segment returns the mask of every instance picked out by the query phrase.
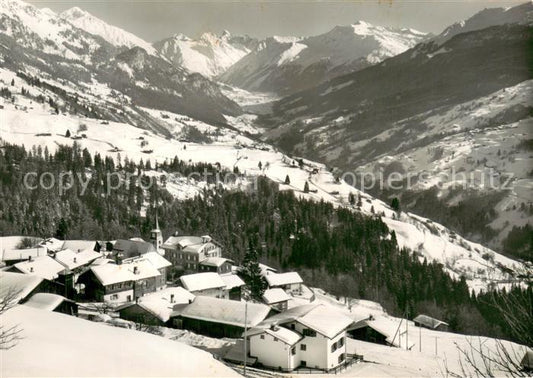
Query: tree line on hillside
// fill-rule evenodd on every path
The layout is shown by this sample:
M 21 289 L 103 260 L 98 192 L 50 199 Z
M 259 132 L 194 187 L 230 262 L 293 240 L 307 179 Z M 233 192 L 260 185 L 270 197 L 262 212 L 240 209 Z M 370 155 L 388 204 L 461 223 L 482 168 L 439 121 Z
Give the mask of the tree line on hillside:
M 438 263 L 423 260 L 409 251 L 398 247 L 395 234 L 388 229 L 379 216 L 368 216 L 321 201 L 317 202 L 297 198 L 292 191 L 278 191 L 278 185 L 265 178 L 259 178 L 255 190 L 239 191 L 213 186 L 200 196 L 186 200 L 177 200 L 159 184 L 144 190 L 139 185 L 121 186 L 115 190 L 107 190 L 106 174 L 115 172 L 133 174 L 143 181 L 147 167 L 161 171 L 201 171 L 220 172 L 220 166 L 207 164 L 188 164 L 176 158 L 161 165 L 122 159 L 117 162 L 97 154 L 93 156 L 79 145 L 61 146 L 53 153 L 39 147 L 27 151 L 21 147 L 3 144 L 0 150 L 0 228 L 5 235 L 55 236 L 59 238 L 107 240 L 140 236 L 147 240 L 157 214 L 165 237 L 178 232 L 184 234 L 209 234 L 222 244 L 226 256 L 238 262 L 247 262 L 246 252 L 252 250 L 262 262 L 283 270 L 298 270 L 310 286 L 321 287 L 335 295 L 379 301 L 392 314 L 412 318 L 421 312 L 448 321 L 453 331 L 517 339 L 495 314 L 493 307 L 498 297 L 487 294 L 476 296 L 471 293 L 464 278 L 453 280 Z M 81 182 L 73 181 L 73 188 L 62 193 L 41 188 L 32 190 L 22 185 L 26 172 L 52 172 L 55 177 L 68 170 L 89 179 L 85 193 Z M 531 300 L 531 288 L 516 290 Z M 256 269 L 252 267 L 248 273 L 251 282 Z

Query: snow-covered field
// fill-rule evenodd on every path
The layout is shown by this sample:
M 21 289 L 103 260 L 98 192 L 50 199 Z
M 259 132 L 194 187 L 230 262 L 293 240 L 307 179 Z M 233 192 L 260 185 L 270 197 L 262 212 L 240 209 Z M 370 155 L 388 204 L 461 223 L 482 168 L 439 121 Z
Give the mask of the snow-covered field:
M 178 342 L 141 332 L 108 326 L 62 314 L 35 309 L 24 305 L 18 305 L 2 315 L 2 325 L 19 325 L 21 338 L 16 346 L 1 353 L 1 376 L 6 377 L 29 376 L 52 377 L 71 376 L 97 376 L 101 377 L 140 376 L 225 377 L 238 376 L 233 370 L 213 358 L 211 354 Z M 46 361 L 55 361 L 55 363 L 43 363 Z

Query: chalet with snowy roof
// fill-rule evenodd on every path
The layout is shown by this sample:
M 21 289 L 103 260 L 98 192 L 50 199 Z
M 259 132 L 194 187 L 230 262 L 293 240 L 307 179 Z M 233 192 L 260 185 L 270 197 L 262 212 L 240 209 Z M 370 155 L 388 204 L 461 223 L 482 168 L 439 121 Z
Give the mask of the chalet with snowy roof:
M 279 288 L 275 288 L 273 289 L 269 289 L 265 291 L 262 297 L 264 303 L 279 311 L 283 311 L 287 310 L 288 306 L 288 302 L 291 298 L 283 289 Z
M 228 291 L 226 290 L 226 286 L 219 274 L 211 272 L 204 273 L 198 273 L 180 276 L 181 283 L 186 290 L 197 296 L 207 296 L 217 298 L 222 298 L 226 299 L 229 298 Z
M 223 274 L 230 273 L 232 269 L 233 262 L 231 260 L 221 257 L 209 257 L 199 262 L 198 269 L 201 272 L 214 272 L 219 274 Z
M 142 297 L 138 298 L 136 302 L 132 303 L 128 303 L 117 308 L 122 319 L 128 320 L 143 324 L 163 326 L 167 324 L 176 305 L 182 305 L 191 303 L 196 297 L 182 287 L 171 287 L 152 293 L 146 294 Z
M 289 293 L 301 294 L 302 290 L 302 286 L 303 280 L 297 272 L 276 273 L 268 272 L 267 270 L 267 274 L 264 276 L 268 284 L 269 288 L 280 288 L 284 290 Z
M 246 284 L 238 275 L 231 273 L 227 273 L 229 274 L 224 274 L 220 275 L 220 279 L 221 278 L 225 285 L 225 289 L 228 293 L 229 299 L 241 301 L 242 287 Z
M 415 345 L 408 338 L 405 320 L 403 324 L 397 322 L 390 318 L 383 316 L 372 316 L 367 319 L 361 320 L 352 324 L 348 330 L 350 336 L 355 339 L 384 345 L 409 349 Z
M 172 318 L 172 325 L 178 328 L 186 329 L 196 333 L 219 338 L 225 337 L 236 338 L 241 337 L 245 327 L 249 328 L 257 325 L 270 315 L 270 308 L 264 304 L 251 303 L 201 296 L 197 296 L 191 304 L 185 305 L 180 308 L 176 305 Z
M 300 367 L 305 367 L 327 371 L 331 370 L 344 363 L 346 359 L 346 332 L 353 320 L 333 308 L 322 305 L 311 304 L 295 307 L 271 317 L 259 324 L 248 332 L 249 342 L 249 355 L 256 360 L 258 364 L 274 369 L 284 371 L 292 371 Z
M 60 251 L 63 247 L 64 241 L 54 238 L 47 238 L 38 245 L 47 249 L 49 253 L 56 252 Z
M 101 254 L 95 251 L 90 249 L 80 250 L 79 252 L 69 249 L 63 249 L 62 251 L 56 252 L 51 255 L 54 259 L 65 267 L 72 271 L 79 271 L 90 264 L 95 260 L 101 257 Z
M 14 302 L 19 303 L 25 303 L 29 298 L 38 293 L 53 293 L 55 294 L 63 292 L 63 287 L 57 283 L 34 275 L 30 275 L 12 272 L 0 271 L 0 298 L 5 298 L 8 294 L 13 296 Z
M 84 240 L 65 240 L 62 246 L 62 250 L 69 249 L 75 252 L 91 251 L 96 252 L 100 252 L 102 248 L 102 244 L 98 241 Z
M 91 266 L 90 270 L 80 276 L 78 282 L 85 284 L 85 298 L 94 300 L 113 303 L 130 302 L 148 293 L 163 289 L 166 283 L 162 277 L 161 269 L 161 265 L 153 264 L 151 260 L 147 258 L 134 259 L 118 264 L 109 263 L 101 265 L 97 265 Z M 169 264 L 168 262 L 162 265 Z
M 25 261 L 29 259 L 30 257 L 34 259 L 38 257 L 47 256 L 48 252 L 46 248 L 41 246 L 36 246 L 38 247 L 23 249 L 6 249 L 2 250 L 2 260 L 7 266 L 11 266 L 17 263 Z
M 155 283 L 156 287 L 165 287 L 167 280 L 167 270 L 172 264 L 166 259 L 157 252 L 149 252 L 141 256 L 131 258 L 123 261 L 123 263 L 133 263 L 140 260 L 146 260 L 150 262 L 154 268 L 158 270 L 160 274 L 156 279 Z
M 429 329 L 441 331 L 447 331 L 449 326 L 446 322 L 439 320 L 423 314 L 419 314 L 421 315 L 416 316 L 413 320 L 416 326 L 420 327 L 424 327 Z
M 42 310 L 63 313 L 68 315 L 77 316 L 78 312 L 78 306 L 75 302 L 64 297 L 60 295 L 48 293 L 37 293 L 30 298 L 24 305 Z
M 15 264 L 8 270 L 11 271 L 33 275 L 49 280 L 53 281 L 59 278 L 60 273 L 66 269 L 65 267 L 50 256 L 42 256 L 34 258 L 30 257 L 26 260 Z
M 214 243 L 211 237 L 206 235 L 201 237 L 195 236 L 171 236 L 160 246 L 164 251 L 165 257 L 176 267 L 178 267 L 186 271 L 199 271 L 199 263 L 208 258 L 222 257 L 221 247 Z

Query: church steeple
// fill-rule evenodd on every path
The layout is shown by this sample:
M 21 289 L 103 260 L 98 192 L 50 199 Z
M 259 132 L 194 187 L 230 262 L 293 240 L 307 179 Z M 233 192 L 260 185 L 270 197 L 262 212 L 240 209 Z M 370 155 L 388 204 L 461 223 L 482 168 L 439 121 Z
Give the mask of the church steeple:
M 156 212 L 156 222 L 155 229 L 152 229 L 150 235 L 150 241 L 154 246 L 157 252 L 161 254 L 162 254 L 161 245 L 163 244 L 163 240 L 162 233 L 159 227 L 158 218 L 158 216 Z

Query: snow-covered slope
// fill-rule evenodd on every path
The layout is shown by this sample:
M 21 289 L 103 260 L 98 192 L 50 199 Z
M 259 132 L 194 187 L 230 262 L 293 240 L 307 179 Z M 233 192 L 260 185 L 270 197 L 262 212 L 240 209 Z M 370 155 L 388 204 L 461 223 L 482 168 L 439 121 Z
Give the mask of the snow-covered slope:
M 208 353 L 181 343 L 146 333 L 103 325 L 63 314 L 36 309 L 23 305 L 19 305 L 2 314 L 1 325 L 10 326 L 18 325 L 22 338 L 14 347 L 1 353 L 0 375 L 5 377 L 30 376 L 48 377 L 77 376 L 108 376 L 112 377 L 133 376 L 229 377 L 239 376 L 236 372 L 215 359 Z
M 426 38 L 427 34 L 410 29 L 397 29 L 372 25 L 363 21 L 347 26 L 338 26 L 325 34 L 304 38 L 271 37 L 261 42 L 255 51 L 249 54 L 234 65 L 225 73 L 220 76 L 222 80 L 236 86 L 251 90 L 272 91 L 282 93 L 288 93 L 317 84 L 329 78 L 357 70 L 403 52 Z
M 183 67 L 192 72 L 196 72 L 208 77 L 214 77 L 224 72 L 231 66 L 250 52 L 257 44 L 257 40 L 246 36 L 233 36 L 227 31 L 225 31 L 219 36 L 213 33 L 205 33 L 197 40 L 192 39 L 182 34 L 178 34 L 170 38 L 154 43 L 155 48 L 164 56 L 176 65 Z
M 466 20 L 461 21 L 448 27 L 439 35 L 434 38 L 437 43 L 441 44 L 458 34 L 482 29 L 493 26 L 513 23 L 526 24 L 531 24 L 533 21 L 533 4 L 531 1 L 514 7 L 504 8 L 487 8 L 483 10 Z
M 43 53 L 58 55 L 68 59 L 90 62 L 92 54 L 99 50 L 112 48 L 107 46 L 104 40 L 80 29 L 74 28 L 71 23 L 61 18 L 55 13 L 49 9 L 39 9 L 27 3 L 17 0 L 1 0 L 0 5 L 0 33 L 12 37 L 17 43 L 26 48 L 37 50 Z
M 74 7 L 61 13 L 59 16 L 68 21 L 77 27 L 91 34 L 98 35 L 111 44 L 117 47 L 122 47 L 131 48 L 137 46 L 145 49 L 148 53 L 155 54 L 156 52 L 151 44 L 128 32 L 115 26 L 110 25 L 98 18 L 83 10 L 78 7 Z
M 346 206 L 370 216 L 380 216 L 395 234 L 399 244 L 414 251 L 420 258 L 441 262 L 454 277 L 464 274 L 470 287 L 475 290 L 484 289 L 491 285 L 504 286 L 520 282 L 518 276 L 529 269 L 523 264 L 500 255 L 489 249 L 460 237 L 438 223 L 404 212 L 399 216 L 385 203 L 357 190 L 344 182 L 337 183 L 334 176 L 324 165 L 305 160 L 302 168 L 286 155 L 265 144 L 260 145 L 248 138 L 237 134 L 214 134 L 212 143 L 195 143 L 191 141 L 179 141 L 123 123 L 111 122 L 107 125 L 93 119 L 67 115 L 51 115 L 47 105 L 35 106 L 25 102 L 24 98 L 17 96 L 16 104 L 4 102 L 3 121 L 0 125 L 0 133 L 3 140 L 30 148 L 35 145 L 46 146 L 51 152 L 56 150 L 58 144 L 71 144 L 75 142 L 92 153 L 98 153 L 117 158 L 119 150 L 122 158 L 163 162 L 176 156 L 185 161 L 216 163 L 232 171 L 235 167 L 247 175 L 247 182 L 253 182 L 258 175 L 265 175 L 280 185 L 280 190 L 292 190 L 299 196 L 317 201 L 324 200 L 339 206 Z M 197 194 L 201 192 L 203 185 L 190 180 L 173 182 L 166 188 L 177 197 L 184 198 L 183 193 Z M 155 117 L 163 117 L 169 128 L 176 127 L 176 131 L 181 129 L 179 115 L 144 109 Z M 66 130 L 76 131 L 83 122 L 85 138 L 80 139 L 64 138 Z M 360 210 L 348 203 L 349 194 L 361 195 L 362 205 Z M 305 181 L 309 181 L 310 193 L 303 193 Z M 290 176 L 290 185 L 284 185 L 286 175 Z M 209 130 L 210 126 L 198 126 Z

